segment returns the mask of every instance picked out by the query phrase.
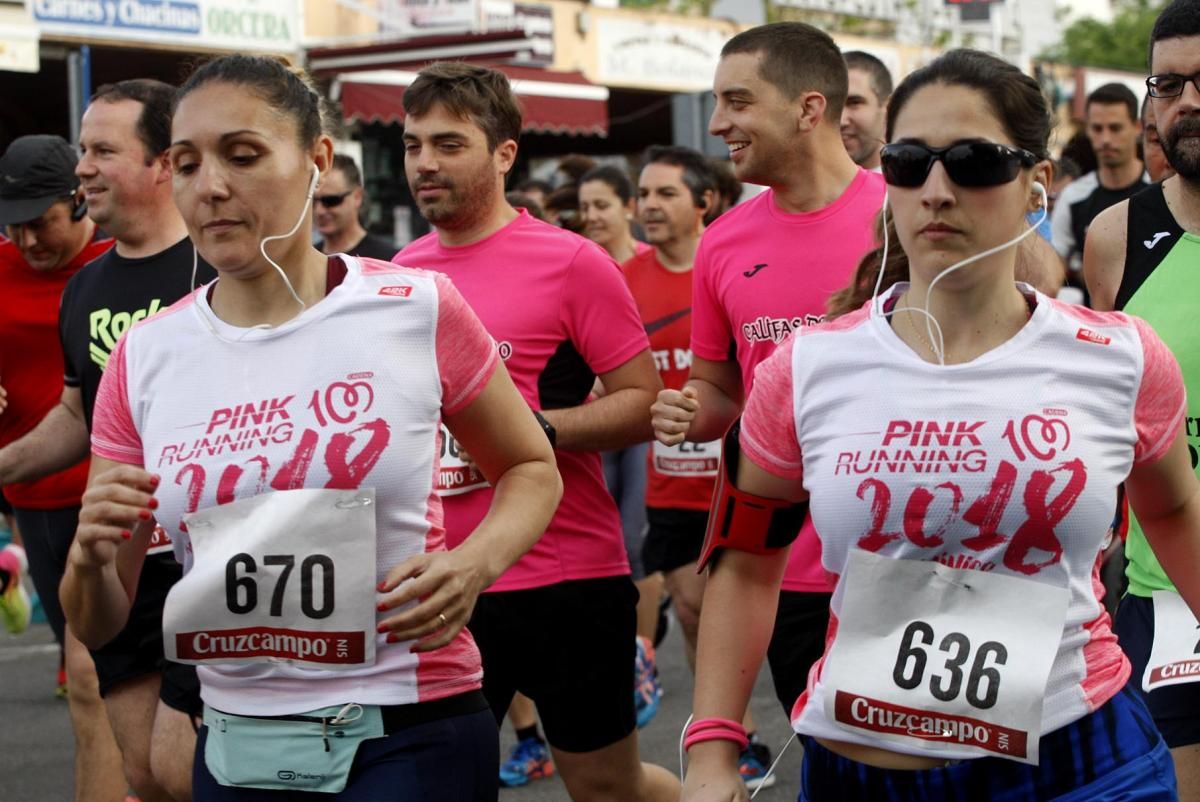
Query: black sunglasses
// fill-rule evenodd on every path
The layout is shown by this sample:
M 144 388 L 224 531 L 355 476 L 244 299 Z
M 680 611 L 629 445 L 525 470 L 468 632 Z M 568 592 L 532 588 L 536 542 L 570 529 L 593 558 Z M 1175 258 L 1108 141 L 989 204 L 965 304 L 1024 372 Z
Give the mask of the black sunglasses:
M 1165 74 L 1153 75 L 1146 79 L 1146 84 L 1149 95 L 1154 98 L 1165 98 L 1179 96 L 1184 92 L 1187 82 L 1191 81 L 1200 92 L 1200 73 L 1193 74 L 1191 77 L 1173 73 Z
M 353 190 L 338 194 L 318 195 L 314 197 L 314 201 L 328 208 L 334 208 L 342 204 L 343 202 L 353 191 Z
M 941 161 L 951 181 L 962 187 L 988 187 L 1002 185 L 1015 179 L 1023 167 L 1031 167 L 1038 162 L 1038 157 L 1030 151 L 990 142 L 964 142 L 941 148 L 933 148 L 919 143 L 896 143 L 884 145 L 881 151 L 881 166 L 886 182 L 893 186 L 915 188 L 924 184 L 935 162 Z

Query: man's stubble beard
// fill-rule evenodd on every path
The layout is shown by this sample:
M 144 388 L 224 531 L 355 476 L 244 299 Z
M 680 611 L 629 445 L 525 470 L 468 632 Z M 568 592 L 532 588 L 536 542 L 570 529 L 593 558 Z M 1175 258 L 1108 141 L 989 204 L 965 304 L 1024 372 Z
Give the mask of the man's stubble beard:
M 1200 117 L 1190 117 L 1179 122 L 1164 136 L 1160 133 L 1164 155 L 1170 165 L 1182 179 L 1192 184 L 1200 183 L 1200 130 Z

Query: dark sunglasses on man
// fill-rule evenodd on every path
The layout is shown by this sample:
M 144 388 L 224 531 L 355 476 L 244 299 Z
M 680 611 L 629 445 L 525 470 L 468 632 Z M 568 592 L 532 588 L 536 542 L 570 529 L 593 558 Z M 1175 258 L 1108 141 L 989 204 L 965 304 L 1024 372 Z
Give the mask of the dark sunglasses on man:
M 341 205 L 346 198 L 351 194 L 353 190 L 338 194 L 334 194 L 318 195 L 314 196 L 314 202 L 328 208 L 334 208 Z
M 1022 167 L 1032 167 L 1040 161 L 1037 155 L 1027 150 L 984 141 L 968 141 L 936 149 L 917 142 L 902 142 L 885 145 L 881 150 L 881 169 L 888 185 L 916 189 L 924 184 L 935 162 L 941 162 L 950 180 L 962 187 L 976 188 L 998 186 L 1015 180 Z

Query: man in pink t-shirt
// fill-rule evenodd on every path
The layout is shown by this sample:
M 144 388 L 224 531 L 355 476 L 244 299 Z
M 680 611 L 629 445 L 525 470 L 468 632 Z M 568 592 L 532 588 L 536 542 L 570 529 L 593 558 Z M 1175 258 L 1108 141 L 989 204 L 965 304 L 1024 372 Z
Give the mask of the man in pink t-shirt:
M 657 438 L 664 443 L 705 442 L 721 436 L 739 414 L 753 380 L 754 370 L 793 330 L 822 320 L 830 294 L 848 285 L 862 256 L 874 246 L 873 223 L 884 199 L 883 177 L 859 168 L 849 157 L 840 138 L 840 114 L 848 92 L 846 66 L 836 45 L 826 34 L 802 23 L 775 23 L 745 31 L 726 43 L 714 79 L 715 108 L 708 128 L 728 144 L 735 174 L 742 181 L 768 186 L 767 190 L 723 215 L 704 233 L 696 258 L 693 284 L 692 369 L 683 391 L 664 390 L 651 410 Z M 804 687 L 810 666 L 821 656 L 829 615 L 830 586 L 820 564 L 820 544 L 810 521 L 806 522 L 792 548 L 768 658 L 778 698 L 788 713 Z
M 506 77 L 494 70 L 459 63 L 438 63 L 426 68 L 405 92 L 405 168 L 418 207 L 436 230 L 398 253 L 394 261 L 448 273 L 491 333 L 517 387 L 540 418 L 555 449 L 564 486 L 563 500 L 541 541 L 479 598 L 469 625 L 484 658 L 484 691 L 499 722 L 518 689 L 536 703 L 556 764 L 573 799 L 677 800 L 679 780 L 663 769 L 639 763 L 633 699 L 636 591 L 631 581 L 617 509 L 604 486 L 598 452 L 648 440 L 653 434 L 644 413 L 661 386 L 638 313 L 617 265 L 594 243 L 515 211 L 504 199 L 504 179 L 516 157 L 521 118 Z M 435 487 L 443 496 L 447 541 L 453 549 L 488 511 L 492 490 L 445 434 Z M 603 398 L 585 403 L 597 376 L 607 390 Z

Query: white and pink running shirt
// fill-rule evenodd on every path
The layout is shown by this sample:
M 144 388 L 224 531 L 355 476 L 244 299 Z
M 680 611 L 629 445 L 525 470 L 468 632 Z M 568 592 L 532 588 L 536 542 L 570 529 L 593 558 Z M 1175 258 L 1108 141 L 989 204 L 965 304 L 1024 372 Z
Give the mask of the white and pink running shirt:
M 874 225 L 886 192 L 882 175 L 861 169 L 837 201 L 812 213 L 786 214 L 777 206 L 771 189 L 723 214 L 703 235 L 694 264 L 691 349 L 695 356 L 712 361 L 736 360 L 740 366 L 744 393 L 751 392 L 755 369 L 791 332 L 823 321 L 830 294 L 849 285 L 861 258 L 875 246 Z M 782 588 L 787 591 L 827 593 L 831 587 L 820 566 L 819 541 L 811 523 L 807 521 L 792 549 Z
M 478 396 L 499 364 L 495 345 L 447 276 L 344 255 L 330 258 L 331 286 L 344 268 L 344 278 L 319 302 L 283 325 L 264 329 L 233 327 L 214 316 L 208 301 L 209 284 L 131 329 L 114 349 L 98 393 L 92 442 L 94 454 L 159 474 L 157 519 L 173 539 L 178 559 L 190 570 L 190 541 L 180 522 L 186 513 L 277 490 L 305 488 L 376 488 L 377 582 L 411 555 L 445 549 L 441 501 L 432 488 L 438 465 L 440 416 L 462 410 Z M 253 715 L 291 714 L 350 701 L 386 705 L 431 701 L 481 687 L 480 653 L 465 629 L 448 647 L 425 654 L 411 653 L 409 643 L 390 644 L 377 635 L 375 665 L 330 672 L 275 663 L 198 667 L 204 702 L 222 711 Z
M 442 246 L 435 231 L 404 248 L 393 261 L 424 266 L 450 276 L 498 344 L 500 354 L 520 393 L 534 410 L 569 408 L 585 403 L 597 375 L 619 367 L 650 346 L 637 310 L 618 266 L 599 246 L 579 236 L 532 218 L 523 209 L 517 218 L 491 236 L 465 247 Z M 557 450 L 556 456 L 564 487 L 562 501 L 539 542 L 487 590 L 494 592 L 537 588 L 564 581 L 625 575 L 630 573 L 617 509 L 604 484 L 599 454 Z M 493 492 L 481 478 L 463 483 L 450 476 L 443 483 L 447 538 L 452 548 L 472 532 L 489 508 Z
M 1178 431 L 1184 411 L 1184 390 L 1178 364 L 1146 322 L 1120 313 L 1101 313 L 1053 301 L 1020 285 L 1037 302 L 1028 323 L 1009 341 L 968 363 L 940 366 L 923 361 L 897 337 L 883 314 L 870 314 L 871 304 L 829 323 L 801 329 L 760 367 L 743 418 L 741 441 L 746 456 L 772 475 L 801 479 L 810 496 L 810 514 L 821 537 L 823 568 L 837 577 L 824 659 L 815 664 L 791 717 L 797 732 L 902 751 L 911 750 L 836 725 L 824 713 L 829 684 L 839 679 L 823 675 L 845 601 L 842 573 L 857 548 L 896 560 L 935 561 L 951 567 L 1020 578 L 1065 589 L 1069 600 L 1042 707 L 1043 735 L 1084 716 L 1111 698 L 1125 683 L 1131 670 L 1113 635 L 1098 574 L 1099 552 L 1114 511 L 1116 489 L 1134 465 L 1160 459 Z M 877 311 L 906 289 L 903 283 L 873 302 Z M 978 756 L 946 745 L 937 755 L 948 758 Z M 1023 598 L 1012 598 L 1010 610 L 1019 616 Z M 929 666 L 941 667 L 940 652 L 931 652 Z

